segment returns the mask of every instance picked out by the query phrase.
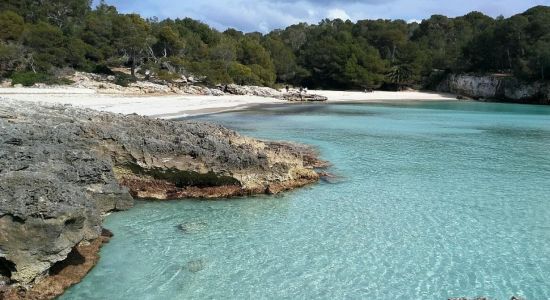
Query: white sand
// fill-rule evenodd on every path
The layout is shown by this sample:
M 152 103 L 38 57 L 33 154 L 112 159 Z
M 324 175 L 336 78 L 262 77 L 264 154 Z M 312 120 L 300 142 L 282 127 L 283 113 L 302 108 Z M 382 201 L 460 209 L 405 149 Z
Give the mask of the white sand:
M 448 94 L 444 94 L 425 92 L 410 91 L 396 92 L 391 92 L 377 91 L 369 93 L 361 92 L 339 91 L 331 91 L 315 90 L 310 92 L 310 93 L 324 96 L 328 98 L 330 102 L 352 102 L 356 101 L 365 102 L 375 102 L 398 101 L 402 101 L 406 100 L 411 101 L 435 101 L 456 100 L 456 96 Z
M 279 99 L 253 96 L 203 96 L 181 95 L 142 95 L 144 96 L 98 94 L 94 90 L 73 88 L 0 88 L 0 98 L 49 103 L 71 104 L 75 106 L 116 113 L 129 114 L 135 113 L 141 115 L 169 119 L 239 109 L 257 105 L 274 104 L 285 104 L 290 103 Z M 366 102 L 376 102 L 414 100 L 433 101 L 452 100 L 457 99 L 451 95 L 443 95 L 434 93 L 412 92 L 375 92 L 371 93 L 331 91 L 311 91 L 310 93 L 320 94 L 329 98 L 329 102 L 351 102 L 355 101 Z

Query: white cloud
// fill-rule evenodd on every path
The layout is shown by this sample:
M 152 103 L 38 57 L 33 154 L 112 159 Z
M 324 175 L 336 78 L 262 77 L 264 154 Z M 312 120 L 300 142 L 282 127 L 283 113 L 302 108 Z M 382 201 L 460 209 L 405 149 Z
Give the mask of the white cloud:
M 345 10 L 337 8 L 333 9 L 331 9 L 328 11 L 327 18 L 332 19 L 338 19 L 347 20 L 351 20 L 351 18 L 347 13 Z
M 107 2 L 118 7 L 123 12 L 138 12 L 147 17 L 156 16 L 163 18 L 182 18 L 189 17 L 203 21 L 221 30 L 231 27 L 244 31 L 260 31 L 264 32 L 302 22 L 314 24 L 325 18 L 333 19 L 338 18 L 345 20 L 349 19 L 354 21 L 364 19 L 400 19 L 412 21 L 419 21 L 434 14 L 444 14 L 452 17 L 463 15 L 473 10 L 477 10 L 494 17 L 502 14 L 506 16 L 522 12 L 535 5 L 548 5 L 550 0 L 501 0 L 497 3 L 492 0 L 462 0 L 457 2 L 449 0 L 214 0 L 202 1 L 180 0 L 142 0 L 138 1 L 124 0 L 107 0 Z

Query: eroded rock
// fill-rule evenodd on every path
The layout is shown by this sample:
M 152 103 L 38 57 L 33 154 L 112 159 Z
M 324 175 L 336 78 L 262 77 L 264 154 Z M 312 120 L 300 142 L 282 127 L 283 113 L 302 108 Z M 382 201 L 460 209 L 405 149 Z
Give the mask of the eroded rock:
M 2 99 L 0 109 L 8 118 L 0 117 L 0 231 L 0 276 L 8 278 L 11 285 L 25 289 L 45 281 L 53 266 L 65 260 L 76 247 L 88 245 L 100 237 L 102 217 L 107 212 L 128 209 L 133 205 L 133 196 L 139 198 L 170 199 L 186 197 L 227 197 L 263 193 L 276 193 L 315 182 L 320 177 L 313 169 L 323 163 L 316 158 L 315 152 L 307 147 L 285 143 L 264 142 L 242 136 L 221 126 L 191 121 L 177 122 L 152 119 L 135 115 L 126 116 L 81 109 L 63 105 L 44 105 Z
M 282 95 L 281 99 L 293 102 L 324 102 L 328 100 L 328 98 L 324 96 L 314 94 L 310 94 L 297 92 L 298 93 L 287 93 L 283 95 Z
M 225 92 L 235 95 L 248 95 L 266 97 L 270 97 L 277 98 L 282 96 L 282 92 L 272 88 L 267 87 L 249 86 L 244 86 L 233 84 L 231 84 L 224 87 Z
M 505 102 L 541 104 L 550 104 L 550 85 L 546 82 L 531 82 L 527 83 L 510 76 L 460 74 L 459 74 L 454 74 L 449 76 L 438 86 L 437 90 L 443 92 L 448 92 L 460 95 L 460 96 L 477 100 L 489 100 Z

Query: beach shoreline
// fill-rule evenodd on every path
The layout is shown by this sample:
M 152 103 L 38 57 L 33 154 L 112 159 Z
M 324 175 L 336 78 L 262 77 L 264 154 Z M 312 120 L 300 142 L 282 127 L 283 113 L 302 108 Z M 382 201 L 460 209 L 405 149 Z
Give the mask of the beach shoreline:
M 109 94 L 99 93 L 91 89 L 67 87 L 57 87 L 53 88 L 0 88 L 0 99 L 8 99 L 43 103 L 68 104 L 78 107 L 108 112 L 126 114 L 135 114 L 157 118 L 168 119 L 176 119 L 217 113 L 247 109 L 255 106 L 292 104 L 293 102 L 268 97 L 232 95 L 216 96 L 165 94 L 136 95 L 132 94 Z M 377 91 L 368 93 L 349 91 L 334 91 L 314 90 L 309 93 L 327 97 L 328 101 L 323 103 L 382 103 L 404 101 L 456 101 L 456 96 L 449 94 L 411 91 L 397 92 L 387 92 Z

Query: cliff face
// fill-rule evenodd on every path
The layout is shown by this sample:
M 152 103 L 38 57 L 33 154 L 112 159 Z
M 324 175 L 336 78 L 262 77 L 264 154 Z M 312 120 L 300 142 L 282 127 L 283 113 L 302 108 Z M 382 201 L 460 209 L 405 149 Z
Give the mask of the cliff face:
M 68 106 L 47 106 L 2 100 L 0 106 L 0 294 L 3 286 L 7 284 L 29 287 L 39 282 L 50 272 L 53 265 L 65 259 L 73 251 L 100 238 L 102 215 L 111 211 L 129 209 L 133 204 L 133 198 L 172 199 L 186 197 L 224 197 L 263 193 L 274 193 L 316 182 L 319 177 L 313 168 L 320 163 L 313 151 L 306 147 L 283 143 L 264 142 L 242 136 L 221 126 L 196 122 L 176 122 L 151 119 L 134 115 L 125 116 L 79 109 Z
M 501 102 L 526 103 L 535 104 L 550 104 L 550 83 L 542 82 L 526 83 L 520 81 L 513 77 L 491 76 L 490 75 L 484 76 L 461 74 L 454 74 L 448 76 L 438 87 L 438 91 L 452 93 L 480 100 L 493 100 Z

